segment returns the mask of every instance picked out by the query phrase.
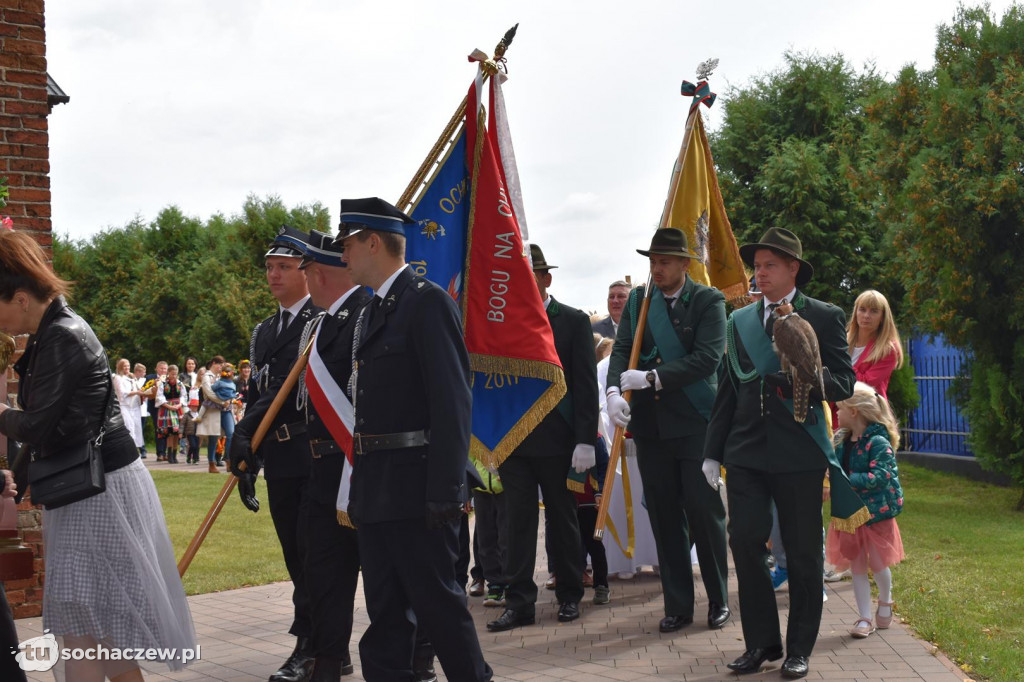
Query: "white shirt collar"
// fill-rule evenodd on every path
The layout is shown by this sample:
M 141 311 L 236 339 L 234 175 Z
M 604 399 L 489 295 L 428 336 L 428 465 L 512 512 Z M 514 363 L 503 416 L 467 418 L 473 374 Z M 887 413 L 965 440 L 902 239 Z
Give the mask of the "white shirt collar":
M 549 295 L 547 295 L 543 302 L 544 307 L 545 311 L 547 310 L 553 298 Z
M 686 280 L 684 275 L 683 283 L 671 296 L 663 295 L 666 299 L 671 298 L 673 299 L 672 304 L 673 308 L 680 296 L 682 290 L 686 284 Z
M 287 310 L 291 315 L 290 320 L 294 320 L 310 298 L 310 294 L 308 294 L 288 308 L 285 308 L 279 305 L 279 314 L 285 310 Z
M 403 264 L 399 269 L 394 272 L 391 276 L 387 278 L 381 286 L 375 293 L 379 298 L 384 299 L 394 282 L 402 271 L 407 267 L 407 264 Z
M 766 295 L 763 299 L 764 303 L 763 318 L 766 322 L 771 312 L 769 305 L 778 303 L 778 301 L 770 301 Z M 795 298 L 798 289 L 795 286 L 788 295 L 784 297 L 787 302 L 792 303 Z
M 357 290 L 359 289 L 359 286 L 353 286 L 352 288 L 343 294 L 327 309 L 327 313 L 332 316 L 335 315 L 348 298 Z

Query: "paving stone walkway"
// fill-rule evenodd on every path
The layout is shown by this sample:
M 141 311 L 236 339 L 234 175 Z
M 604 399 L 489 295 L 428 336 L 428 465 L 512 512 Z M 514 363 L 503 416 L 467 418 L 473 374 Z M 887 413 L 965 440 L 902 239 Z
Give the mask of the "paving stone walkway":
M 671 635 L 658 632 L 658 624 L 663 614 L 659 579 L 647 571 L 630 581 L 611 580 L 612 603 L 600 607 L 589 603 L 593 592 L 588 589 L 580 620 L 566 624 L 557 623 L 554 593 L 541 589 L 535 625 L 497 634 L 486 632 L 485 623 L 500 614 L 500 609 L 483 607 L 481 597 L 469 601 L 486 658 L 494 670 L 496 680 L 643 681 L 780 680 L 779 661 L 767 665 L 762 673 L 738 678 L 725 667 L 744 650 L 737 606 L 735 574 L 731 572 L 729 584 L 735 618 L 721 630 L 708 630 L 699 617 L 707 604 L 698 578 L 698 618 L 695 624 Z M 146 680 L 250 682 L 267 679 L 291 651 L 295 640 L 285 633 L 290 623 L 290 584 L 282 583 L 189 597 L 202 657 L 181 673 L 146 673 Z M 919 640 L 897 619 L 891 628 L 857 641 L 846 633 L 855 618 L 852 584 L 848 580 L 827 585 L 828 597 L 808 680 L 823 680 L 960 682 L 969 678 L 929 644 Z M 361 679 L 356 644 L 369 622 L 360 590 L 357 597 L 352 650 L 357 675 L 345 679 Z M 41 619 L 17 620 L 21 640 L 41 634 Z M 777 595 L 783 624 L 788 611 L 788 593 L 784 587 Z M 545 566 L 542 538 L 538 544 L 538 566 Z M 33 673 L 29 680 L 52 680 L 49 674 Z M 539 583 L 547 577 L 539 571 L 536 577 Z

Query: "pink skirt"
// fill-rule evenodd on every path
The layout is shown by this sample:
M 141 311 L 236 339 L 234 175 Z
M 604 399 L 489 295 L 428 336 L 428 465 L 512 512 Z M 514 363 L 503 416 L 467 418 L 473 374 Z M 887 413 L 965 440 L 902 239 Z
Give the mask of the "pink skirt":
M 899 529 L 895 519 L 890 518 L 876 523 L 859 527 L 855 534 L 838 531 L 833 525 L 829 527 L 826 542 L 826 560 L 836 566 L 837 572 L 849 569 L 854 573 L 866 574 L 869 566 L 872 572 L 877 572 L 899 563 L 905 556 L 904 549 Z

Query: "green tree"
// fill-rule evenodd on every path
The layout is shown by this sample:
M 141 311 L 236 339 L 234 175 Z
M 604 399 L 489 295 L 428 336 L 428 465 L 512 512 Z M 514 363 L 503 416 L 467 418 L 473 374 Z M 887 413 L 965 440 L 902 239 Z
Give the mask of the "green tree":
M 878 191 L 868 183 L 862 169 L 871 150 L 863 143 L 867 123 L 862 110 L 870 95 L 888 85 L 870 66 L 858 74 L 841 55 L 825 56 L 786 53 L 783 67 L 729 92 L 724 99 L 724 121 L 712 140 L 723 196 L 739 242 L 756 241 L 767 227 L 774 225 L 791 229 L 801 238 L 805 257 L 815 268 L 815 278 L 805 288 L 810 295 L 835 303 L 849 312 L 856 295 L 866 288 L 879 289 L 898 304 L 900 293 L 887 271 L 891 255 L 884 240 L 885 226 L 877 217 Z
M 952 23 L 939 27 L 934 71 L 920 73 L 911 66 L 903 70 L 893 88 L 878 95 L 866 110 L 875 123 L 876 146 L 891 150 L 888 157 L 879 155 L 874 176 L 886 199 L 880 210 L 894 228 L 895 270 L 907 291 L 906 310 L 924 330 L 944 334 L 954 345 L 972 352 L 971 385 L 961 393 L 971 425 L 971 445 L 983 466 L 1009 475 L 1024 487 L 1024 405 L 1020 391 L 1024 378 L 1024 243 L 1024 69 L 1024 10 L 1015 4 L 998 20 L 988 8 L 959 8 Z M 1017 508 L 1024 509 L 1024 494 Z
M 122 228 L 108 229 L 85 241 L 54 240 L 54 268 L 61 276 L 74 282 L 72 304 L 90 323 L 106 347 L 111 360 L 123 356 L 152 365 L 158 358 L 181 364 L 187 355 L 196 355 L 203 361 L 218 353 L 234 362 L 248 356 L 250 334 L 254 324 L 272 312 L 276 304 L 266 287 L 263 271 L 263 254 L 282 223 L 302 229 L 330 231 L 328 211 L 320 204 L 288 208 L 276 197 L 260 198 L 249 196 L 239 215 L 226 218 L 218 213 L 204 222 L 172 206 L 163 210 L 148 224 L 137 218 Z

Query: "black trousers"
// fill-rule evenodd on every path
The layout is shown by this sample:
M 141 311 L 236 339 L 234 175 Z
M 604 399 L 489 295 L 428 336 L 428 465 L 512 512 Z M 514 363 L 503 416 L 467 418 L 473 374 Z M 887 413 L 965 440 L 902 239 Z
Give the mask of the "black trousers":
M 703 459 L 682 457 L 684 452 L 699 453 L 703 448 L 703 436 L 660 440 L 640 437 L 633 434 L 647 509 L 657 549 L 666 616 L 693 617 L 695 608 L 695 592 L 690 550 L 692 543 L 696 546 L 702 581 L 709 600 L 723 606 L 728 604 L 727 581 L 727 549 L 724 506 L 719 493 L 708 486 L 701 470 Z
M 822 613 L 822 539 L 821 498 L 824 470 L 790 473 L 771 473 L 731 465 L 727 470 L 727 493 L 730 521 L 730 540 L 738 581 L 743 633 L 747 649 L 772 647 L 782 644 L 776 599 L 767 563 L 768 552 L 766 546 L 772 526 L 771 506 L 773 499 L 778 511 L 780 528 L 787 555 L 790 604 L 786 641 L 787 655 L 810 656 L 815 645 Z
M 0 648 L 0 680 L 7 682 L 27 682 L 27 677 L 11 652 L 18 652 L 18 638 L 16 628 L 11 610 L 7 601 L 3 583 L 0 581 Z M 4 484 L 0 475 L 0 488 Z
M 298 637 L 311 637 L 313 633 L 310 606 L 310 599 L 305 577 L 304 560 L 306 553 L 306 536 L 303 521 L 306 515 L 304 508 L 308 501 L 306 493 L 307 479 L 300 477 L 267 480 L 268 499 L 271 515 L 282 550 L 287 570 L 293 583 L 293 601 L 295 613 L 289 632 Z
M 588 554 L 590 556 L 593 573 L 593 581 L 595 586 L 608 586 L 608 566 L 605 548 L 603 542 L 593 537 L 598 513 L 596 504 L 577 506 L 577 516 L 581 537 L 581 558 L 585 567 Z
M 506 582 L 505 570 L 507 549 L 506 493 L 494 494 L 474 489 L 473 494 L 476 524 L 474 540 L 477 547 L 477 559 L 481 569 L 481 578 L 485 579 L 489 586 L 503 586 Z
M 507 539 L 506 571 L 509 584 L 506 594 L 506 608 L 527 614 L 534 613 L 538 590 L 534 580 L 539 512 L 537 490 L 540 485 L 548 520 L 550 557 L 556 578 L 556 596 L 559 603 L 581 601 L 584 593 L 582 581 L 581 542 L 574 497 L 566 486 L 566 478 L 571 462 L 571 452 L 564 455 L 542 457 L 510 456 L 501 464 L 500 473 L 506 497 Z
M 310 602 L 313 646 L 316 655 L 350 661 L 349 647 L 353 626 L 354 603 L 359 578 L 360 562 L 356 530 L 338 523 L 335 504 L 327 504 L 310 499 L 307 506 L 305 572 Z
M 432 644 L 447 679 L 470 682 L 491 680 L 493 672 L 484 660 L 464 588 L 456 579 L 455 564 L 459 549 L 459 521 L 452 522 L 439 529 L 427 530 L 423 518 L 360 525 L 358 533 L 359 548 L 363 569 L 363 585 L 370 624 L 358 645 L 364 678 L 370 682 L 407 682 L 412 679 L 412 664 L 418 633 Z

